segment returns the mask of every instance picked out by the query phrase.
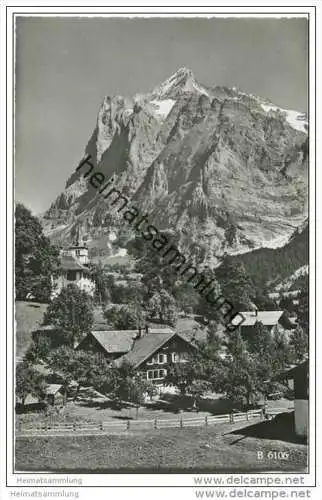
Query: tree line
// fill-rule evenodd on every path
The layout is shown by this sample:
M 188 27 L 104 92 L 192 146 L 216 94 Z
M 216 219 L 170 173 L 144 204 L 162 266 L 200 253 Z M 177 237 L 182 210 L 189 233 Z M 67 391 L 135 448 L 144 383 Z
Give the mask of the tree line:
M 240 329 L 220 337 L 217 332 L 218 322 L 217 314 L 205 299 L 197 293 L 189 283 L 181 281 L 172 266 L 164 265 L 158 254 L 143 244 L 140 239 L 133 239 L 127 245 L 128 252 L 135 261 L 134 271 L 142 277 L 139 282 L 128 281 L 126 286 L 117 285 L 115 278 L 100 265 L 91 265 L 92 277 L 96 284 L 96 291 L 93 299 L 76 286 L 71 285 L 66 288 L 49 304 L 45 318 L 45 324 L 51 324 L 55 329 L 55 335 L 39 335 L 32 343 L 22 364 L 17 367 L 17 390 L 22 398 L 28 393 L 43 393 L 44 380 L 33 366 L 39 362 L 45 363 L 50 370 L 60 372 L 66 385 L 71 380 L 75 380 L 79 389 L 84 384 L 94 387 L 101 392 L 117 399 L 142 400 L 143 393 L 153 394 L 155 387 L 143 380 L 131 366 L 112 369 L 108 362 L 91 353 L 74 350 L 74 345 L 90 332 L 94 321 L 94 309 L 98 304 L 103 307 L 105 319 L 109 326 L 116 329 L 136 329 L 150 319 L 171 326 L 176 325 L 179 312 L 198 315 L 201 328 L 205 328 L 208 336 L 206 343 L 200 344 L 188 363 L 179 364 L 170 369 L 165 382 L 178 388 L 181 393 L 194 394 L 197 398 L 209 390 L 223 393 L 232 400 L 253 404 L 260 393 L 268 394 L 276 390 L 276 382 L 272 382 L 277 371 L 281 370 L 289 363 L 303 361 L 308 349 L 308 293 L 303 289 L 299 309 L 299 324 L 292 334 L 289 342 L 277 331 L 272 333 L 260 323 L 256 324 L 250 337 L 243 338 Z M 25 300 L 30 293 L 36 300 L 48 302 L 51 294 L 52 279 L 59 273 L 59 252 L 43 234 L 39 221 L 24 207 L 18 204 L 16 210 L 16 295 L 18 300 Z M 209 281 L 214 280 L 217 292 L 222 294 L 234 304 L 236 310 L 248 310 L 254 308 L 254 303 L 261 309 L 276 309 L 276 304 L 269 299 L 265 292 L 247 272 L 244 263 L 226 255 L 219 269 L 215 270 L 205 267 L 203 271 Z
M 293 331 L 289 342 L 279 329 L 271 331 L 260 323 L 256 323 L 251 334 L 244 338 L 240 329 L 223 335 L 218 333 L 218 324 L 211 320 L 206 327 L 207 338 L 205 342 L 195 342 L 195 347 L 187 363 L 180 363 L 170 366 L 164 384 L 175 387 L 183 394 L 191 394 L 197 400 L 209 391 L 223 394 L 229 399 L 240 405 L 254 405 L 260 396 L 284 390 L 274 379 L 275 375 L 291 363 L 301 362 L 307 354 L 307 336 L 300 325 Z M 40 395 L 44 389 L 44 379 L 34 366 L 39 363 L 44 364 L 49 371 L 58 375 L 66 388 L 73 381 L 77 385 L 76 398 L 81 387 L 93 387 L 102 394 L 117 401 L 131 401 L 137 405 L 141 404 L 145 394 L 152 396 L 156 393 L 156 387 L 144 379 L 128 362 L 118 367 L 97 353 L 74 349 L 74 345 L 91 331 L 93 323 L 93 300 L 75 285 L 68 285 L 50 304 L 45 316 L 45 322 L 54 326 L 54 333 L 44 334 L 35 337 L 25 356 L 24 362 L 17 367 L 17 394 L 23 401 L 28 393 Z

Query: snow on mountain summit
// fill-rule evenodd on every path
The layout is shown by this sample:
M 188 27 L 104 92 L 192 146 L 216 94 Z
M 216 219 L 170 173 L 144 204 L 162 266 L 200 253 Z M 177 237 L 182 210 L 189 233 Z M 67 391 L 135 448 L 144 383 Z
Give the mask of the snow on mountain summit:
M 213 89 L 207 88 L 199 83 L 196 79 L 192 70 L 186 67 L 181 67 L 162 83 L 155 87 L 152 92 L 146 95 L 141 95 L 137 98 L 150 103 L 155 114 L 164 119 L 168 116 L 176 101 L 179 98 L 185 93 L 191 93 L 197 95 L 203 95 L 207 97 L 211 100 L 215 97 L 221 97 L 228 100 L 237 101 L 245 101 L 245 99 L 251 101 L 267 113 L 282 113 L 287 123 L 294 129 L 303 133 L 307 134 L 308 122 L 306 114 L 295 110 L 284 109 L 275 105 L 269 100 L 250 93 L 246 93 L 242 91 L 236 86 L 230 88 L 226 87 L 214 87 Z
M 216 263 L 224 253 L 239 254 L 262 247 L 273 248 L 282 246 L 307 217 L 308 140 L 306 132 L 306 116 L 299 112 L 279 108 L 267 99 L 241 91 L 238 87 L 212 86 L 199 84 L 190 68 L 182 67 L 151 91 L 138 93 L 131 97 L 106 96 L 99 110 L 97 122 L 83 154 L 90 156 L 94 166 L 108 178 L 114 178 L 117 186 L 143 211 L 149 213 L 150 220 L 161 230 L 175 230 L 180 236 L 180 246 L 190 251 L 191 246 L 197 251 L 201 260 Z M 104 231 L 120 233 L 120 220 L 111 216 L 109 206 L 89 181 L 82 178 L 82 172 L 74 171 L 68 178 L 65 189 L 51 205 L 44 218 L 51 237 L 66 243 L 71 240 L 76 218 L 81 223 L 93 248 L 106 248 Z
M 164 118 L 167 117 L 174 105 L 176 101 L 175 101 L 171 99 L 166 99 L 164 100 L 152 100 L 151 99 L 150 104 L 152 104 L 156 114 L 159 115 Z
M 162 83 L 153 89 L 152 96 L 157 99 L 174 98 L 180 93 L 185 92 L 198 92 L 209 96 L 209 94 L 205 88 L 197 82 L 191 69 L 184 67 L 180 67 L 175 73 Z
M 293 110 L 284 109 L 273 105 L 260 104 L 264 111 L 268 112 L 272 111 L 273 112 L 279 111 L 286 115 L 285 116 L 286 120 L 292 128 L 301 132 L 307 133 L 308 121 L 305 113 L 301 113 L 297 111 Z

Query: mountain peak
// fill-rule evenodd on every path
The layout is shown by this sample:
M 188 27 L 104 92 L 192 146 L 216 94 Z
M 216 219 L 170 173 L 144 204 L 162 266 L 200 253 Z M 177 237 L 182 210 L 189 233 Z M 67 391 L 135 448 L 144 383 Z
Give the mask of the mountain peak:
M 216 265 L 225 252 L 231 255 L 251 251 L 260 247 L 271 248 L 284 245 L 286 240 L 307 216 L 307 195 L 308 149 L 306 136 L 298 131 L 305 125 L 304 117 L 296 112 L 282 109 L 255 95 L 245 93 L 236 87 L 214 86 L 203 86 L 196 80 L 190 68 L 181 67 L 151 92 L 138 94 L 132 98 L 106 97 L 100 109 L 96 126 L 86 146 L 86 156 L 90 156 L 106 179 L 114 178 L 116 186 L 143 211 L 149 213 L 149 218 L 160 231 L 176 227 L 180 240 L 180 247 L 198 259 Z M 111 208 L 97 192 L 95 184 L 83 177 L 85 172 L 76 170 L 70 176 L 65 190 L 50 207 L 44 220 L 51 238 L 66 243 L 71 241 L 75 220 L 80 221 L 94 254 L 99 258 L 109 253 L 106 243 L 106 233 L 122 234 L 122 221 L 111 214 Z
M 189 68 L 184 66 L 179 68 L 178 69 L 170 78 L 177 76 L 183 76 L 192 77 L 194 80 L 194 75 L 192 70 Z
M 186 92 L 197 92 L 202 93 L 207 95 L 207 92 L 196 80 L 192 70 L 186 67 L 180 67 L 177 71 L 162 83 L 153 89 L 152 93 L 153 97 L 161 99 L 169 98 L 173 98 L 177 97 L 179 93 Z

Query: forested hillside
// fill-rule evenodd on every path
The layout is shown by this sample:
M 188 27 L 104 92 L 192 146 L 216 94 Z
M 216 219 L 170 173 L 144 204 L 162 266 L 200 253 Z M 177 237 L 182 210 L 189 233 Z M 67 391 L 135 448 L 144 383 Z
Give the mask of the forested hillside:
M 232 261 L 243 263 L 247 273 L 257 287 L 262 289 L 269 285 L 271 286 L 293 274 L 299 267 L 306 265 L 309 261 L 308 243 L 309 235 L 309 230 L 308 226 L 300 233 L 295 233 L 291 240 L 283 247 L 275 249 L 263 248 L 237 256 L 231 257 Z

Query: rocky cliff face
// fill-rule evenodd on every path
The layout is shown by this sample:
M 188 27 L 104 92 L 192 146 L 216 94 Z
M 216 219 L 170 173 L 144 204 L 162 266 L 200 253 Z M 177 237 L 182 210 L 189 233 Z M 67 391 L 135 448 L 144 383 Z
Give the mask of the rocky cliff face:
M 307 216 L 307 177 L 308 173 L 307 142 L 307 124 L 305 115 L 294 111 L 284 110 L 257 96 L 245 94 L 236 88 L 205 87 L 198 83 L 189 69 L 181 68 L 167 80 L 149 93 L 127 98 L 119 96 L 105 97 L 98 114 L 97 125 L 85 149 L 85 156 L 90 155 L 96 171 L 101 171 L 107 179 L 113 177 L 117 186 L 143 214 L 148 212 L 150 221 L 159 229 L 167 229 L 180 236 L 182 248 L 195 248 L 203 260 L 214 263 L 226 252 L 233 254 L 246 252 L 254 248 L 282 246 L 297 227 L 301 225 Z M 121 222 L 114 217 L 101 195 L 83 179 L 81 172 L 74 172 L 67 181 L 65 190 L 54 202 L 44 216 L 45 231 L 53 238 L 65 243 L 71 240 L 76 223 L 81 223 L 89 247 L 105 249 L 103 240 L 110 231 L 120 232 Z

